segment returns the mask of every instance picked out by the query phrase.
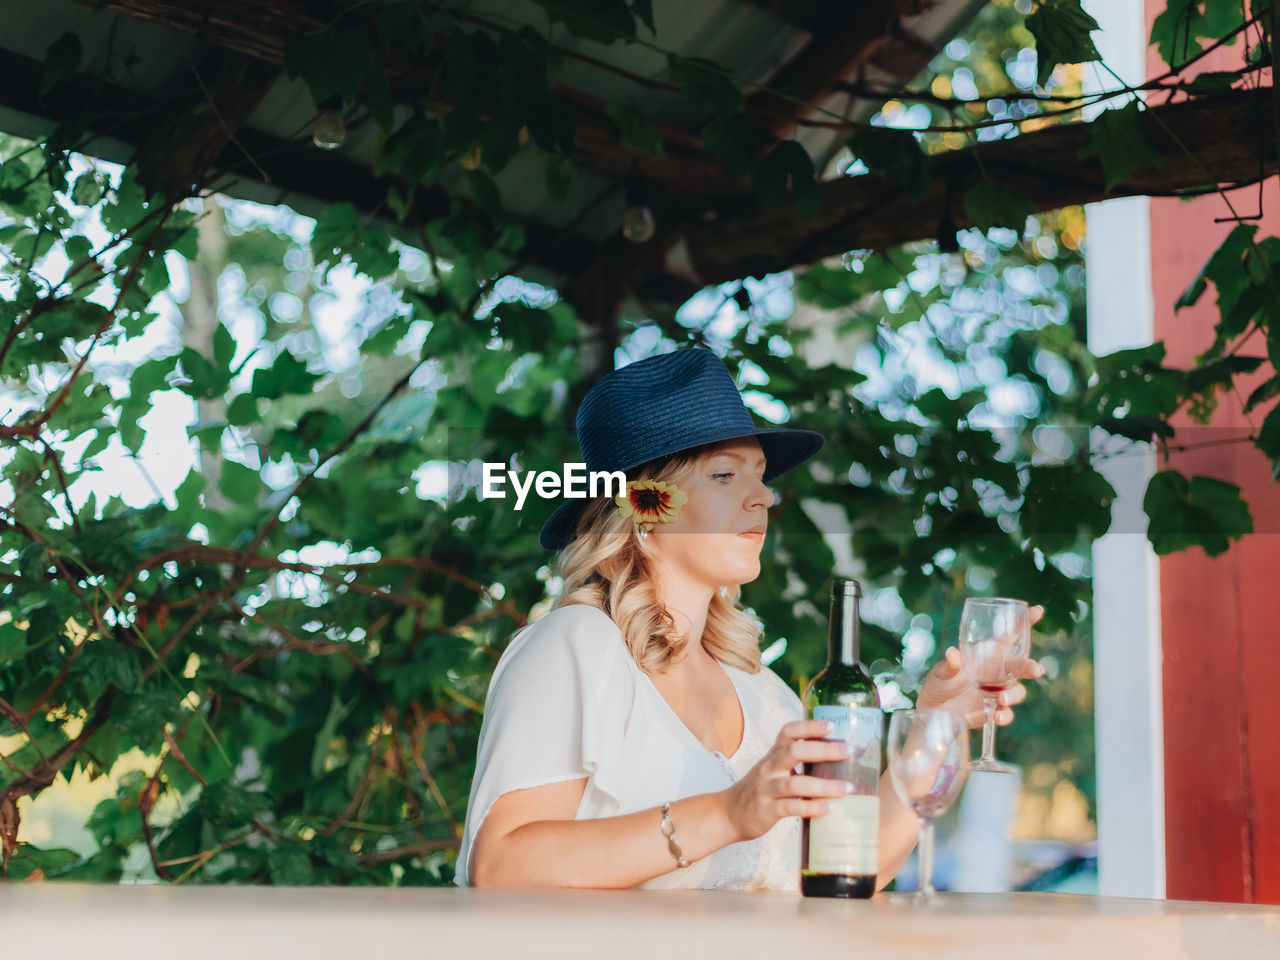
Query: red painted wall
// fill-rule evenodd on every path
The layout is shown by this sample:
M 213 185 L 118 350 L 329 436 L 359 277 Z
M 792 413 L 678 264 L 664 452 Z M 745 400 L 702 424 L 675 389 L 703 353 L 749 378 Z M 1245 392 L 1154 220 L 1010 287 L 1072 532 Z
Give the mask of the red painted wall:
M 1163 655 L 1167 886 L 1168 898 L 1280 904 L 1280 486 L 1271 482 L 1269 461 L 1247 443 L 1222 443 L 1176 454 L 1168 465 L 1188 475 L 1203 474 L 1238 484 L 1253 513 L 1255 533 L 1212 560 L 1198 548 L 1161 559 L 1160 570 Z M 1212 290 L 1196 306 L 1174 314 L 1174 302 L 1234 224 L 1212 222 L 1229 213 L 1221 196 L 1187 201 L 1152 198 L 1150 210 L 1156 339 L 1167 344 L 1167 364 L 1187 368 L 1210 345 L 1217 313 Z M 1243 397 L 1263 378 L 1260 372 L 1236 395 L 1223 395 L 1208 430 L 1183 417 L 1176 442 L 1196 444 L 1239 436 L 1259 427 L 1272 403 L 1243 417 Z M 1274 178 L 1266 185 L 1258 236 L 1280 235 L 1280 192 Z M 1205 70 L 1233 70 L 1242 52 L 1238 46 L 1219 50 L 1196 67 Z M 1244 189 L 1229 194 L 1239 214 L 1257 213 L 1258 190 Z M 1241 354 L 1266 356 L 1265 343 L 1256 335 Z M 1164 0 L 1147 0 L 1148 24 L 1165 6 Z M 1165 65 L 1149 50 L 1149 75 L 1159 75 Z

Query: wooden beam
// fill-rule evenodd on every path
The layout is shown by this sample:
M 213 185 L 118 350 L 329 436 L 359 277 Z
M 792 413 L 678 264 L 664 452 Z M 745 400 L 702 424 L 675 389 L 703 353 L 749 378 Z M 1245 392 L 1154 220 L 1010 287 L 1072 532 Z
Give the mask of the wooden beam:
M 277 65 L 283 64 L 285 46 L 298 36 L 325 29 L 332 19 L 327 8 L 304 0 L 224 0 L 195 4 L 165 0 L 73 0 L 78 3 L 119 16 L 160 25 L 199 38 L 212 45 Z M 654 124 L 665 145 L 665 158 L 639 157 L 642 173 L 649 179 L 661 181 L 712 201 L 749 192 L 745 186 L 729 179 L 724 169 L 703 149 L 696 133 Z M 607 116 L 605 102 L 587 93 L 560 85 L 555 90 L 574 104 L 577 132 L 574 161 L 586 170 L 613 178 L 625 176 L 631 169 L 632 155 L 622 147 L 618 130 Z M 451 106 L 429 95 L 447 38 L 436 38 L 436 56 L 417 58 L 398 48 L 378 55 L 400 100 L 428 98 L 428 108 L 444 114 Z M 349 13 L 342 22 L 362 32 L 372 42 L 376 35 L 376 5 Z
M 985 173 L 1023 193 L 1037 212 L 1119 196 L 1180 194 L 1214 184 L 1246 183 L 1277 174 L 1276 130 L 1270 121 L 1270 88 L 1150 108 L 1142 117 L 1143 134 L 1162 159 L 1159 168 L 1146 163 L 1110 192 L 1104 188 L 1104 174 L 1098 157 L 1080 158 L 1090 124 L 1061 125 L 940 155 L 933 160 L 933 184 L 918 204 L 890 182 L 872 175 L 843 178 L 819 184 L 818 215 L 803 221 L 789 202 L 772 211 L 732 214 L 694 224 L 686 238 L 692 263 L 702 282 L 713 283 L 776 272 L 855 249 L 882 249 L 936 236 L 947 219 L 957 228 L 973 226 L 960 201 Z
M 265 203 L 291 202 L 303 215 L 316 216 L 329 204 L 347 201 L 366 212 L 385 204 L 386 188 L 366 165 L 337 153 L 317 149 L 309 141 L 288 141 L 244 125 L 236 133 L 236 142 L 224 143 L 211 163 L 215 187 Z M 95 149 L 113 162 L 128 163 L 139 146 L 157 133 L 156 117 L 165 107 L 158 101 L 93 76 L 73 75 L 42 95 L 43 62 L 0 50 L 0 75 L 6 78 L 0 89 L 0 107 L 34 118 L 42 118 L 50 127 L 68 121 L 74 126 L 84 114 L 98 119 L 84 132 L 90 141 L 79 146 Z M 558 277 L 571 274 L 596 252 L 596 244 L 576 236 L 566 236 L 554 226 L 527 219 L 522 221 L 536 265 Z M 419 190 L 413 215 L 426 221 L 447 215 L 452 201 L 443 189 Z M 417 237 L 400 231 L 405 242 L 417 243 Z M 29 135 L 42 135 L 42 131 L 30 130 Z
M 746 99 L 748 116 L 768 116 L 759 125 L 762 132 L 775 141 L 787 138 L 795 128 L 795 121 L 807 113 L 811 105 L 822 100 L 857 67 L 866 62 L 889 37 L 900 15 L 901 0 L 863 0 L 863 2 L 841 2 L 829 5 L 829 13 L 807 44 L 786 64 L 768 80 L 769 90 L 755 92 Z
M 215 50 L 201 65 L 191 64 L 192 77 L 187 94 L 167 106 L 163 115 L 156 117 L 153 130 L 138 147 L 139 181 L 150 192 L 157 192 L 175 201 L 191 195 L 230 144 L 238 144 L 235 134 L 274 84 L 280 71 L 278 66 L 230 50 Z M 251 156 L 247 150 L 242 150 L 247 161 Z
M 830 19 L 833 6 L 832 0 L 750 0 L 751 5 L 771 14 L 781 21 L 813 34 L 819 33 Z

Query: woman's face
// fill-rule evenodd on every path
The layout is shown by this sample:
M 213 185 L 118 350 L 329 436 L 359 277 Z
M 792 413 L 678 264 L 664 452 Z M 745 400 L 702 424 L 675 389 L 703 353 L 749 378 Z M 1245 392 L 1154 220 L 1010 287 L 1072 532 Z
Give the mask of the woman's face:
M 688 498 L 673 522 L 652 524 L 649 537 L 650 553 L 668 568 L 668 572 L 715 589 L 722 585 L 733 586 L 754 580 L 760 573 L 759 555 L 767 525 L 767 511 L 774 503 L 773 493 L 764 483 L 765 457 L 758 440 L 752 437 L 726 442 L 699 456 L 690 475 L 677 484 Z

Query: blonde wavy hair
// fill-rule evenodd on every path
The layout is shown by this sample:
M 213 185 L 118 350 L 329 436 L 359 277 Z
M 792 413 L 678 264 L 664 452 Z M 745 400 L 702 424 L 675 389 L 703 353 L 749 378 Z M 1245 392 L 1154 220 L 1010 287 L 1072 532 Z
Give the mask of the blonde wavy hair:
M 640 536 L 632 519 L 622 517 L 613 498 L 601 497 L 589 504 L 579 520 L 573 540 L 562 551 L 558 565 L 564 586 L 555 607 L 578 604 L 598 607 L 615 621 L 636 663 L 647 673 L 660 672 L 674 661 L 680 648 L 674 639 L 675 621 L 659 600 L 652 572 L 657 562 Z M 740 588 L 736 586 L 714 591 L 701 640 L 702 647 L 720 662 L 754 674 L 760 670 L 759 623 L 739 605 Z M 677 453 L 628 472 L 628 480 L 654 479 L 679 486 L 692 475 L 700 457 L 721 445 L 710 444 Z

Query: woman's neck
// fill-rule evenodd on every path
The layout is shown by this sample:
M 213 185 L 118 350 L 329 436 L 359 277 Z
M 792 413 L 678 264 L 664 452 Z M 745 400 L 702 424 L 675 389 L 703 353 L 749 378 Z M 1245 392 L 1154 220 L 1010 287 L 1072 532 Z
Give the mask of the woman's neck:
M 679 577 L 672 576 L 659 565 L 656 584 L 659 601 L 664 605 L 674 622 L 676 641 L 682 651 L 681 664 L 694 664 L 700 659 L 697 655 L 702 653 L 701 640 L 705 626 L 710 603 L 714 596 L 714 588 Z

